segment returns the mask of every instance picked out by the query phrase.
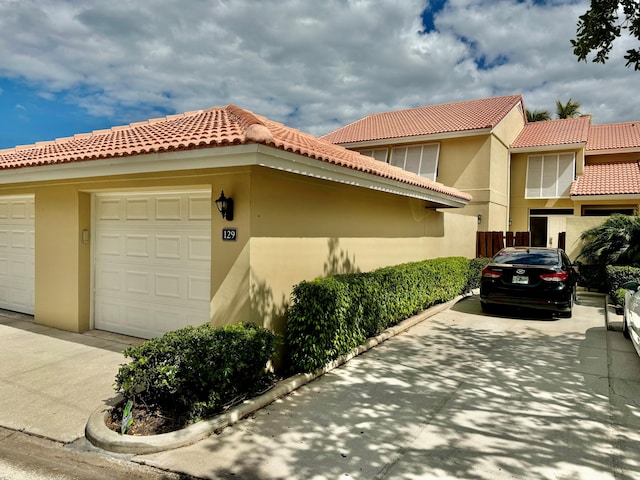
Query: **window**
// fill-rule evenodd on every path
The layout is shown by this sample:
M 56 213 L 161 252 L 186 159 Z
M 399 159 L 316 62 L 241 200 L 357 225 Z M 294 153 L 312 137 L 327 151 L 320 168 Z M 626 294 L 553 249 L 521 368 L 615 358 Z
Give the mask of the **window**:
M 439 144 L 426 144 L 404 147 L 396 147 L 391 150 L 390 164 L 404 169 L 435 181 L 437 176 L 439 149 Z
M 619 214 L 631 216 L 637 215 L 637 210 L 635 206 L 590 206 L 586 205 L 582 207 L 582 216 L 608 216 L 616 214 Z
M 388 161 L 387 160 L 387 148 L 377 148 L 379 149 L 374 149 L 360 150 L 359 153 L 366 156 L 369 156 L 375 159 L 384 162 Z
M 525 198 L 549 198 L 568 197 L 571 184 L 575 178 L 575 154 L 571 153 L 559 154 L 533 155 L 528 157 L 526 188 Z

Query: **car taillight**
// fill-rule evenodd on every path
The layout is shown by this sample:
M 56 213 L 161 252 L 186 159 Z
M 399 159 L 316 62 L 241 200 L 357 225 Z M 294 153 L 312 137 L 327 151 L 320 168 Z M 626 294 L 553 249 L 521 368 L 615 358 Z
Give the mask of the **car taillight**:
M 482 271 L 482 277 L 485 278 L 494 279 L 499 278 L 503 275 L 501 271 L 495 271 L 489 268 L 484 268 Z
M 543 280 L 551 282 L 563 282 L 567 281 L 569 276 L 568 272 L 564 271 L 560 272 L 556 272 L 547 274 L 541 274 L 540 277 Z

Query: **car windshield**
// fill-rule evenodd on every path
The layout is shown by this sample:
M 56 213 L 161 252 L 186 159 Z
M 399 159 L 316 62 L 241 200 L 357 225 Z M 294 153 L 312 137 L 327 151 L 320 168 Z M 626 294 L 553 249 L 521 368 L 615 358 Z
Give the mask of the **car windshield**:
M 499 252 L 494 258 L 492 262 L 502 264 L 542 265 L 554 265 L 558 264 L 558 252 L 551 250 L 518 250 L 516 251 L 505 251 Z

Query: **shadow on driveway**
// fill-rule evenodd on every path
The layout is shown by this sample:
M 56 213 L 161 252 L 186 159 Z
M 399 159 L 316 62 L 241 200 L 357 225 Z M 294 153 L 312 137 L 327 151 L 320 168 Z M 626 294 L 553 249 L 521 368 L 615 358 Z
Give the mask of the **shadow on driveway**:
M 481 312 L 477 297 L 469 298 L 394 338 L 209 439 L 175 451 L 138 457 L 140 461 L 209 478 L 243 478 L 252 479 L 317 478 L 400 479 L 419 478 L 494 479 L 510 478 L 640 479 L 640 454 L 634 446 L 639 408 L 637 392 L 640 376 L 640 359 L 630 357 L 628 346 L 609 336 L 622 334 L 605 331 L 602 311 L 596 306 L 576 305 L 574 318 L 555 321 L 487 316 Z M 623 376 L 609 375 L 609 368 L 620 365 L 628 369 Z M 634 386 L 628 396 L 623 395 L 621 385 Z M 611 357 L 611 345 L 617 348 Z

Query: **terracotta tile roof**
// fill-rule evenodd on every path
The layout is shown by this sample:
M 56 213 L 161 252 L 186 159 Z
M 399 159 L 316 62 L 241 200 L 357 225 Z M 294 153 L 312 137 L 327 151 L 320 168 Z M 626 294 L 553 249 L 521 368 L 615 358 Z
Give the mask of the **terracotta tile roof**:
M 640 194 L 640 162 L 611 162 L 613 163 L 591 164 L 585 165 L 584 173 L 577 180 L 572 183 L 570 194 L 571 196 L 592 195 L 607 195 Z
M 602 150 L 625 149 L 640 149 L 640 121 L 632 122 L 601 125 L 594 125 L 590 127 L 589 138 L 586 148 L 587 151 Z
M 586 143 L 589 136 L 590 116 L 558 120 L 551 120 L 527 123 L 521 132 L 511 145 L 511 148 L 529 148 L 560 145 L 568 145 Z
M 321 137 L 326 140 L 338 144 L 396 138 L 475 130 L 495 127 L 523 98 L 519 95 L 508 96 L 422 107 L 370 115 Z
M 322 161 L 422 188 L 466 201 L 471 200 L 471 196 L 465 193 L 331 143 L 231 105 L 205 110 L 185 113 L 90 133 L 0 151 L 0 169 L 10 169 L 140 155 L 150 153 L 157 153 L 243 144 L 260 143 Z

